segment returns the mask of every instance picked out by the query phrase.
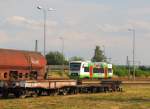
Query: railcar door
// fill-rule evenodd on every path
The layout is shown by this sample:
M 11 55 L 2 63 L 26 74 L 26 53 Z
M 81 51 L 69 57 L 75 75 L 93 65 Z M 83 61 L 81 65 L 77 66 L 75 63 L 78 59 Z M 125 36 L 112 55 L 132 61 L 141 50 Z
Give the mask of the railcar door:
M 90 66 L 89 70 L 90 76 L 91 79 L 93 76 L 93 66 Z
M 108 70 L 106 66 L 104 69 L 104 78 L 107 78 L 108 76 Z

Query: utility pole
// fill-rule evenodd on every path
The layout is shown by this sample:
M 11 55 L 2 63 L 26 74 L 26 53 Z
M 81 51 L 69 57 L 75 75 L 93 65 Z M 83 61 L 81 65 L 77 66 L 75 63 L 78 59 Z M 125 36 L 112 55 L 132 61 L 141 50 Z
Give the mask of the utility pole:
M 127 64 L 128 74 L 128 78 L 130 81 L 130 62 L 128 56 L 127 57 Z
M 133 34 L 133 44 L 132 42 L 133 46 L 133 80 L 135 80 L 135 29 L 128 29 L 129 32 L 130 30 Z
M 62 37 L 60 37 L 60 40 L 62 40 L 62 54 L 64 57 L 64 38 Z M 64 70 L 64 61 L 63 59 L 62 66 L 62 73 Z
M 38 40 L 35 40 L 35 52 L 38 52 Z
M 103 53 L 105 57 L 105 45 L 101 46 L 103 47 Z
M 44 31 L 43 29 L 44 41 L 44 57 L 46 54 L 46 32 L 47 28 L 46 24 L 47 18 L 47 11 L 54 11 L 54 9 L 52 8 L 47 9 L 40 6 L 37 6 L 37 10 L 38 9 L 43 11 L 43 21 L 44 19 L 43 26 Z

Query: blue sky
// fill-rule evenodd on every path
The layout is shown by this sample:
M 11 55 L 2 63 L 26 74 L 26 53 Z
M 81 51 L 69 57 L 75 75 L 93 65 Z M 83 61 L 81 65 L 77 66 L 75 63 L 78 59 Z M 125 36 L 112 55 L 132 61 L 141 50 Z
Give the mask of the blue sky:
M 42 11 L 36 8 L 39 4 L 46 9 L 50 7 L 57 9 L 53 12 L 47 12 L 47 22 L 46 51 L 61 51 L 62 47 L 62 43 L 59 37 L 63 37 L 65 42 L 65 47 L 64 51 L 67 58 L 74 56 L 79 56 L 83 57 L 88 60 L 93 56 L 95 46 L 98 45 L 102 47 L 104 44 L 105 48 L 105 52 L 106 56 L 112 58 L 112 63 L 119 64 L 126 64 L 126 56 L 129 56 L 129 58 L 132 62 L 132 33 L 127 30 L 130 28 L 134 28 L 136 32 L 136 50 L 135 48 L 136 61 L 143 65 L 150 65 L 149 59 L 150 53 L 149 49 L 150 43 L 150 0 L 0 0 L 0 40 L 0 48 L 22 49 L 25 50 L 34 50 L 34 43 L 37 39 L 39 43 L 39 51 L 43 52 L 43 15 Z

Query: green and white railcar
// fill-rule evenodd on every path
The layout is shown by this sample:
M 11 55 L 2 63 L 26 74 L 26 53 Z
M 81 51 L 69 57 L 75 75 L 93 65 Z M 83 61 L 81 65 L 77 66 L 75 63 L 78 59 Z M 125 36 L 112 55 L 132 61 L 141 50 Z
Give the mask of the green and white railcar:
M 82 61 L 72 61 L 71 63 L 70 61 L 69 67 L 70 77 L 76 79 L 93 78 L 110 78 L 114 75 L 113 74 L 112 64 L 109 64 L 105 62 L 98 62 Z

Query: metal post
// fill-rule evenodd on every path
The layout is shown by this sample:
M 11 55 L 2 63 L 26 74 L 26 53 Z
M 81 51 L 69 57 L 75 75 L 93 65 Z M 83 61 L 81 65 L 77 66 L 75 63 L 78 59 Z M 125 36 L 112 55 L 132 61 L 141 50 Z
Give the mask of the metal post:
M 64 39 L 62 37 L 62 53 L 64 56 Z
M 128 56 L 127 57 L 127 64 L 128 74 L 128 78 L 130 81 L 130 62 Z
M 37 9 L 44 11 L 43 12 L 44 23 L 43 21 L 44 25 L 43 23 L 44 29 L 44 56 L 46 56 L 46 28 L 47 30 L 46 25 L 47 15 L 47 11 L 55 11 L 54 10 L 53 8 L 49 8 L 48 10 L 47 9 L 40 6 L 37 6 Z
M 135 29 L 133 29 L 133 80 L 135 80 Z
M 103 53 L 105 57 L 105 46 L 103 44 Z
M 62 37 L 59 38 L 62 40 L 62 54 L 64 57 L 64 38 Z M 62 63 L 62 71 L 64 71 L 64 60 Z
M 35 52 L 39 51 L 38 50 L 38 40 L 35 40 Z
M 44 19 L 44 56 L 46 56 L 46 18 L 47 14 L 45 9 L 43 9 Z
M 135 80 L 135 29 L 130 29 L 128 30 L 133 32 L 133 44 L 132 42 L 133 46 L 133 80 Z

